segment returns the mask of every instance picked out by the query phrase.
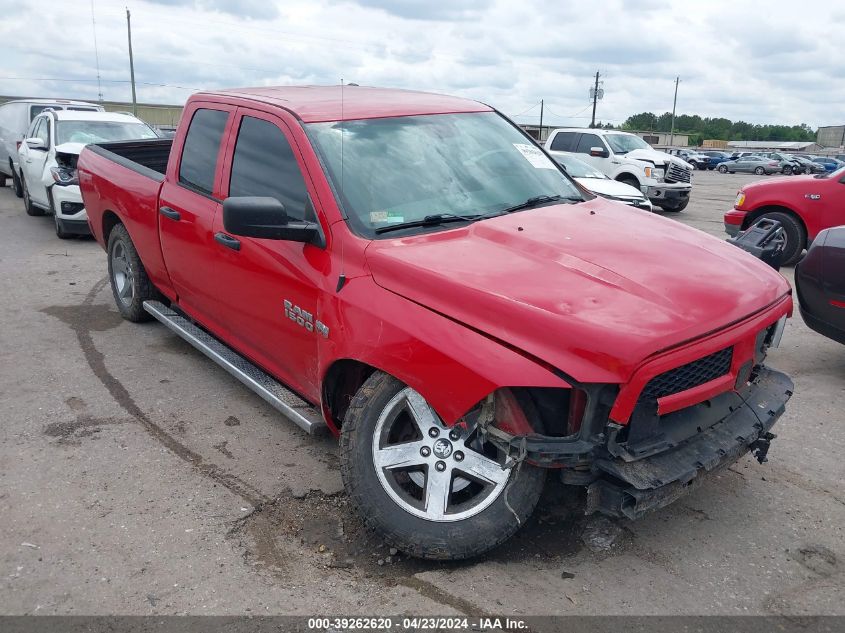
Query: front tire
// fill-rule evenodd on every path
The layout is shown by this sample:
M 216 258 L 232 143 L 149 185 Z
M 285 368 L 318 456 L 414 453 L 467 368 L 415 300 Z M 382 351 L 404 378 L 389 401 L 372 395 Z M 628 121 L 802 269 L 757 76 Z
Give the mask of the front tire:
M 150 280 L 145 270 L 127 230 L 123 224 L 117 224 L 112 230 L 109 236 L 107 252 L 108 256 L 108 271 L 115 302 L 120 313 L 123 318 L 133 322 L 141 322 L 150 320 L 151 316 L 143 309 L 143 301 L 159 298 L 159 294 Z
M 689 198 L 688 198 L 676 204 L 668 204 L 660 205 L 663 210 L 667 212 L 680 212 L 684 210 L 688 206 L 689 202 Z
M 57 214 L 54 213 L 54 217 L 56 234 L 59 239 L 69 239 L 74 236 L 72 233 L 65 231 Z
M 16 197 L 21 198 L 23 197 L 23 192 L 21 180 L 21 177 L 19 173 L 12 170 L 13 174 L 13 186 Z
M 341 472 L 347 493 L 366 524 L 389 544 L 412 556 L 437 560 L 464 559 L 480 555 L 510 538 L 529 517 L 537 504 L 545 482 L 545 470 L 524 463 L 503 469 L 504 456 L 489 444 L 483 444 L 474 426 L 448 428 L 420 394 L 388 374 L 376 370 L 361 387 L 349 406 L 341 431 Z
M 754 221 L 764 218 L 780 222 L 784 229 L 785 244 L 777 263 L 782 266 L 791 266 L 798 262 L 806 245 L 806 231 L 801 223 L 792 214 L 781 212 L 771 212 L 761 215 Z
M 764 175 L 765 173 L 765 169 L 762 167 L 757 167 L 756 169 L 755 167 L 754 173 L 757 175 Z
M 22 176 L 22 196 L 26 213 L 30 216 L 42 216 L 46 213 L 42 208 L 35 206 L 32 201 L 29 192 L 25 179 Z

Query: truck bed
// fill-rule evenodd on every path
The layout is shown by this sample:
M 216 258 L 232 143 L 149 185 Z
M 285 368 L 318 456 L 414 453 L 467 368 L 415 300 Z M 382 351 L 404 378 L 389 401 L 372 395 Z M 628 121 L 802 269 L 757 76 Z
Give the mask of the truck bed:
M 88 145 L 86 149 L 102 156 L 107 159 L 158 181 L 162 181 L 166 170 L 173 139 L 152 139 L 150 140 L 142 140 L 122 141 Z
M 152 281 L 167 295 L 170 284 L 159 242 L 158 229 L 158 197 L 165 178 L 172 139 L 151 139 L 87 145 L 80 154 L 77 168 L 83 200 L 88 216 L 89 226 L 95 239 L 106 249 L 108 241 L 108 232 L 119 216 L 143 258 L 143 263 Z

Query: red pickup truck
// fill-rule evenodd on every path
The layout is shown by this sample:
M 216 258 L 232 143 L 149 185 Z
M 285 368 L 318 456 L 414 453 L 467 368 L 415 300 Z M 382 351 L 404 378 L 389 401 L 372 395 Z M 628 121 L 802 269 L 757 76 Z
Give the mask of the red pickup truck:
M 779 265 L 793 265 L 799 260 L 803 252 L 822 230 L 845 224 L 845 167 L 836 171 L 816 175 L 770 179 L 747 184 L 738 192 L 734 208 L 724 214 L 725 230 L 733 237 L 763 217 L 778 221 L 783 225 L 785 242 Z
M 189 99 L 174 139 L 90 145 L 80 155 L 78 175 L 93 235 L 106 250 L 113 293 L 121 315 L 134 322 L 153 316 L 214 360 L 289 418 L 311 432 L 327 428 L 340 439 L 341 469 L 347 492 L 368 525 L 399 549 L 416 556 L 440 559 L 476 556 L 508 538 L 532 514 L 549 468 L 566 483 L 588 487 L 586 511 L 633 518 L 670 502 L 750 450 L 764 462 L 775 424 L 794 388 L 788 377 L 763 365 L 768 347 L 777 345 L 792 304 L 789 286 L 780 275 L 744 251 L 679 223 L 593 196 L 573 182 L 518 126 L 486 104 L 432 94 L 350 86 L 241 89 L 197 94 Z

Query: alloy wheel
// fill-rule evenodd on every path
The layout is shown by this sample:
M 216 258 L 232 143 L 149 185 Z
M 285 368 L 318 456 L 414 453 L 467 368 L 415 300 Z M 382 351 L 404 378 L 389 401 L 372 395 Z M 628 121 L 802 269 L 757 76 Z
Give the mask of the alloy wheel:
M 430 521 L 445 522 L 465 519 L 481 512 L 497 499 L 506 487 L 513 469 L 505 466 L 503 457 L 492 445 L 483 443 L 475 425 L 446 427 L 422 396 L 413 389 L 407 387 L 393 397 L 381 413 L 374 430 L 372 446 L 373 463 L 380 483 L 393 500 L 406 512 Z

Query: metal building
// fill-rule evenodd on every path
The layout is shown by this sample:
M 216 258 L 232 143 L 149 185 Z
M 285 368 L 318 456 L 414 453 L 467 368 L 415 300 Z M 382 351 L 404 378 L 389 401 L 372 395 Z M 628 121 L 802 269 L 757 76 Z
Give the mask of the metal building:
M 830 148 L 837 148 L 841 151 L 845 151 L 845 125 L 831 126 L 821 127 L 818 129 L 816 142 L 819 146 Z

